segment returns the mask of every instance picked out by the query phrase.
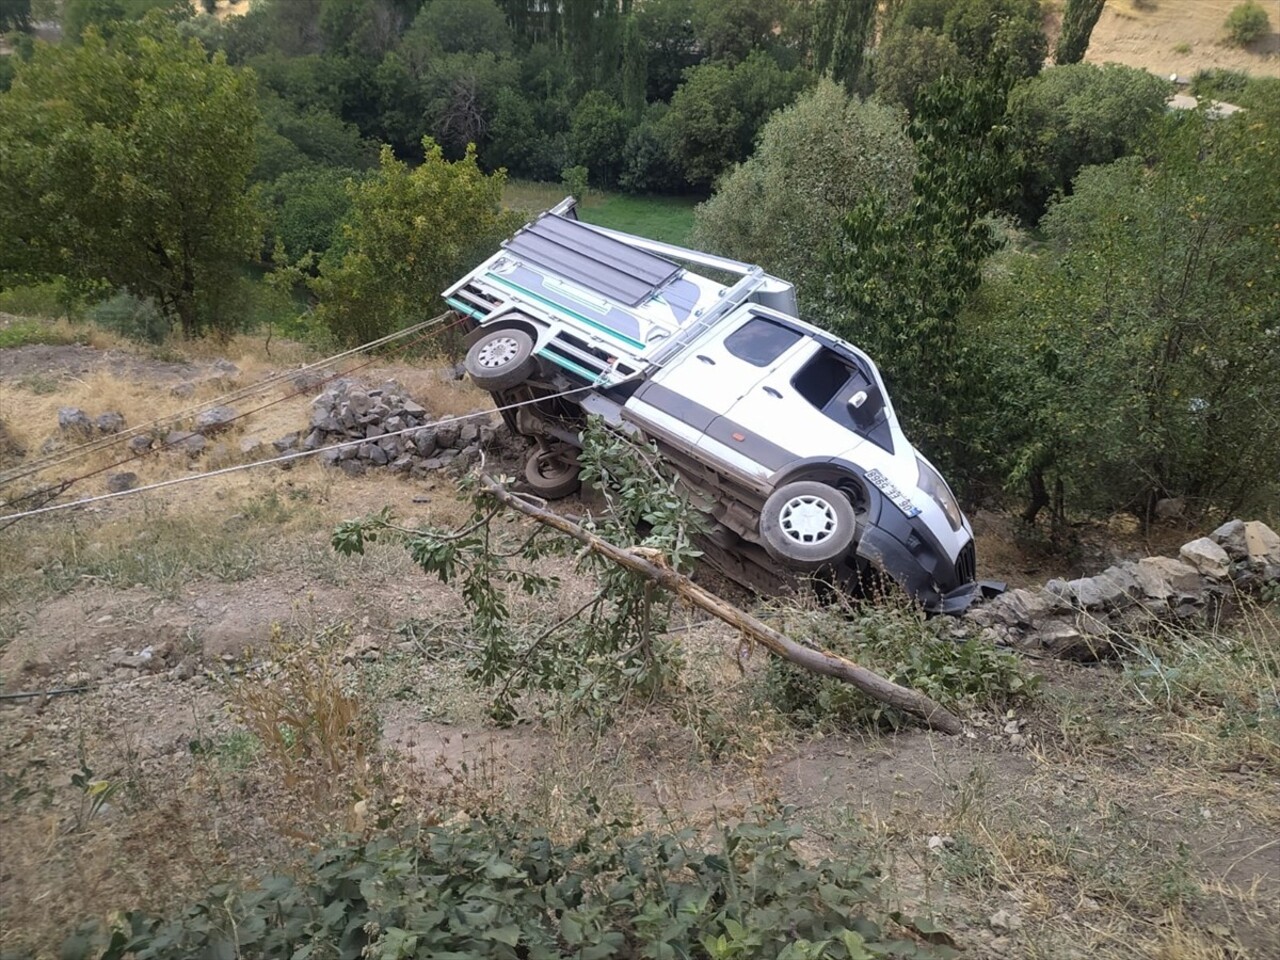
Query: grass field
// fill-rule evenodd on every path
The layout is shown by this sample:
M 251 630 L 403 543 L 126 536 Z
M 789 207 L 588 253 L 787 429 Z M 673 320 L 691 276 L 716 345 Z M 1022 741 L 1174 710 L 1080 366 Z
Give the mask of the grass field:
M 583 221 L 670 243 L 685 244 L 693 226 L 693 211 L 699 199 L 692 197 L 662 196 L 637 196 L 606 191 L 591 190 L 579 207 Z M 567 192 L 564 186 L 556 183 L 528 181 L 509 181 L 503 199 L 510 208 L 538 212 L 548 208 L 563 199 Z

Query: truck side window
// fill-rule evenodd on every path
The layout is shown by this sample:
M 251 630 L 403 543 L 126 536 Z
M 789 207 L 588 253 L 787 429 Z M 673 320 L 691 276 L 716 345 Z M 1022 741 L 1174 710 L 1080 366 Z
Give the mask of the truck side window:
M 800 332 L 766 318 L 754 317 L 725 338 L 724 345 L 729 353 L 755 366 L 762 367 L 768 366 L 801 338 Z
M 854 371 L 846 361 L 830 349 L 823 348 L 802 368 L 792 381 L 793 387 L 811 404 L 819 410 L 824 410 L 837 395 L 849 380 Z

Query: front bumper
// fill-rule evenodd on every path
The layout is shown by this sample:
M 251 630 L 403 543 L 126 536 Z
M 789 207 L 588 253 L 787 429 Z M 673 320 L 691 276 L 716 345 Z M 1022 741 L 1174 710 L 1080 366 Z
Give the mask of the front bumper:
M 883 527 L 871 523 L 863 531 L 857 547 L 857 556 L 894 580 L 929 613 L 958 615 L 979 597 L 990 596 L 1003 591 L 1003 584 L 973 579 L 971 561 L 953 565 L 919 531 L 915 531 L 915 549 Z M 907 526 L 906 540 L 912 540 L 911 531 Z M 967 567 L 962 573 L 957 567 Z

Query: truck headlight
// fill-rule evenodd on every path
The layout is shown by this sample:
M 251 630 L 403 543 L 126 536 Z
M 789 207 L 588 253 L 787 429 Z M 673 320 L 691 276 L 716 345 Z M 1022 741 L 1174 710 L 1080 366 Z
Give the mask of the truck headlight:
M 921 490 L 930 496 L 944 513 L 952 529 L 957 532 L 961 530 L 963 525 L 963 516 L 957 501 L 946 483 L 938 472 L 922 458 L 917 457 L 918 471 L 918 484 Z

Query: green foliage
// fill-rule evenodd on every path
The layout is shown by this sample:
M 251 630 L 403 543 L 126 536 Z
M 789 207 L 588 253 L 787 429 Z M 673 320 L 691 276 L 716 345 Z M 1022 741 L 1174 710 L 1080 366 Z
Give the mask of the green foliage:
M 626 957 L 787 960 L 870 960 L 873 956 L 923 960 L 956 955 L 911 937 L 938 934 L 931 925 L 885 908 L 876 870 L 855 857 L 809 864 L 794 847 L 802 833 L 782 821 L 763 819 L 723 830 L 711 844 L 692 832 L 627 834 L 620 823 L 601 825 L 565 839 L 519 820 L 479 819 L 441 826 L 388 829 L 368 839 L 342 838 L 316 855 L 305 881 L 277 875 L 246 891 L 220 885 L 177 917 L 157 918 L 133 910 L 122 915 L 111 929 L 90 923 L 71 936 L 60 951 L 65 960 L 242 956 L 270 960 L 316 956 L 396 958 L 422 957 L 603 960 Z
M 739 64 L 710 63 L 691 68 L 686 74 L 685 82 L 676 92 L 664 123 L 668 125 L 671 152 L 681 167 L 688 183 L 707 188 L 731 164 L 745 159 L 749 154 L 758 131 L 770 114 L 792 101 L 808 81 L 807 76 L 797 72 L 786 73 L 766 53 L 755 51 Z
M 65 331 L 33 318 L 14 318 L 0 321 L 0 349 L 21 347 L 31 345 L 52 345 L 65 344 L 72 339 Z
M 1267 35 L 1270 31 L 1270 21 L 1266 10 L 1253 0 L 1238 5 L 1231 10 L 1224 24 L 1228 41 L 1234 45 L 1244 47 Z
M 827 311 L 826 271 L 816 252 L 832 246 L 841 222 L 856 205 L 873 197 L 882 198 L 887 210 L 898 214 L 905 208 L 915 167 L 915 152 L 897 109 L 848 96 L 842 87 L 826 78 L 793 105 L 773 115 L 762 130 L 759 145 L 749 160 L 730 171 L 721 181 L 714 197 L 696 209 L 693 245 L 760 265 L 798 285 L 805 316 L 820 324 Z
M 210 59 L 197 41 L 181 39 L 174 27 L 154 14 L 141 24 L 121 24 L 110 44 L 90 29 L 79 46 L 41 46 L 32 61 L 21 65 L 12 88 L 0 97 L 0 139 L 12 147 L 0 155 L 0 193 L 9 199 L 0 208 L 0 267 L 12 276 L 45 277 L 63 275 L 81 284 L 103 281 L 153 299 L 166 314 L 178 317 L 187 336 L 202 333 L 201 300 L 252 253 L 258 233 L 254 206 L 245 189 L 254 156 L 253 133 L 257 118 L 252 76 L 231 69 L 220 54 Z
M 152 300 L 136 297 L 123 288 L 112 296 L 89 307 L 86 312 L 86 317 L 105 329 L 131 340 L 154 344 L 161 344 L 171 331 L 171 325 Z
M 503 174 L 485 175 L 478 166 L 474 150 L 468 150 L 464 158 L 450 164 L 439 146 L 424 138 L 425 162 L 413 169 L 394 158 L 389 148 L 383 148 L 379 172 L 350 187 L 351 210 L 340 241 L 320 263 L 320 274 L 310 285 L 320 300 L 317 312 L 334 336 L 344 343 L 363 343 L 439 312 L 439 293 L 459 275 L 490 252 L 521 223 L 521 217 L 501 210 Z
M 73 40 L 79 40 L 85 31 L 91 27 L 103 36 L 111 37 L 118 23 L 142 20 L 150 11 L 160 11 L 173 21 L 191 15 L 190 6 L 182 0 L 63 0 L 61 21 L 65 36 Z
M 721 60 L 733 63 L 743 61 L 754 52 L 768 48 L 774 40 L 774 27 L 784 19 L 785 8 L 783 0 L 693 0 L 692 23 L 697 40 L 713 60 Z
M 647 50 L 648 60 L 645 71 L 647 82 L 647 96 L 650 101 L 669 101 L 680 83 L 685 71 L 699 62 L 701 58 L 693 26 L 693 0 L 647 0 L 633 13 Z
M 566 192 L 576 200 L 580 202 L 585 198 L 589 186 L 590 173 L 587 167 L 580 165 L 565 168 L 561 173 L 561 182 Z
M 873 33 L 877 4 L 876 0 L 820 0 L 816 15 L 815 33 L 816 37 L 815 64 L 818 72 L 828 74 L 851 92 L 860 77 L 865 51 Z
M 917 98 L 923 90 L 943 77 L 963 79 L 972 75 L 972 67 L 962 56 L 951 38 L 931 28 L 900 25 L 891 31 L 879 46 L 874 64 L 875 94 L 878 99 L 904 107 L 910 115 L 915 115 Z
M 517 697 L 537 692 L 557 695 L 551 709 L 570 713 L 608 706 L 634 692 L 652 696 L 671 684 L 681 657 L 677 643 L 663 634 L 673 599 L 649 580 L 587 550 L 579 557 L 579 569 L 594 579 L 597 590 L 578 610 L 529 638 L 512 629 L 510 590 L 541 596 L 556 587 L 557 580 L 532 572 L 541 558 L 578 549 L 577 541 L 541 525 L 513 530 L 496 522 L 503 517 L 503 506 L 473 479 L 469 481 L 474 510 L 469 522 L 455 530 L 401 528 L 387 510 L 375 516 L 342 524 L 332 536 L 333 548 L 346 555 L 363 553 L 367 544 L 382 540 L 401 544 L 424 572 L 456 584 L 471 616 L 470 634 L 482 647 L 467 673 L 482 686 L 495 689 L 491 713 L 505 723 L 517 719 Z M 601 517 L 584 521 L 584 527 L 611 543 L 660 551 L 671 569 L 686 571 L 698 554 L 691 545 L 692 535 L 701 529 L 702 518 L 677 491 L 674 477 L 651 450 L 638 448 L 631 440 L 594 422 L 582 437 L 582 478 L 597 487 L 607 504 Z
M 1039 0 L 953 0 L 947 7 L 943 26 L 945 33 L 954 40 L 962 57 L 1006 87 L 1018 80 L 1036 75 L 1041 69 L 1047 50 L 1047 42 L 1042 30 L 1042 13 Z
M 26 316 L 53 318 L 67 315 L 72 305 L 72 296 L 64 281 L 55 280 L 44 283 L 12 287 L 0 290 L 0 312 Z
M 987 380 L 973 342 L 961 333 L 959 313 L 980 283 L 983 262 L 998 246 L 985 214 L 1004 198 L 1012 173 L 1004 124 L 1004 88 L 989 80 L 956 82 L 944 79 L 926 91 L 911 130 L 919 154 L 908 206 L 896 215 L 882 195 L 861 201 L 843 222 L 837 246 L 830 254 L 837 308 L 829 322 L 833 330 L 867 350 L 881 367 L 898 412 L 919 444 L 953 473 L 968 450 L 972 431 L 965 428 L 964 418 L 975 414 L 978 395 Z
M 1189 89 L 1198 98 L 1223 101 L 1249 109 L 1257 109 L 1265 111 L 1276 103 L 1280 97 L 1280 78 L 1253 76 L 1247 73 L 1223 68 L 1210 68 L 1198 71 L 1193 77 Z
M 343 121 L 322 104 L 299 109 L 280 96 L 266 91 L 259 99 L 262 117 L 257 133 L 257 157 L 251 180 L 255 182 L 270 182 L 303 166 L 314 165 L 337 168 L 347 171 L 368 169 L 376 165 L 377 155 L 376 145 L 362 138 L 355 125 Z
M 1029 222 L 1037 222 L 1054 194 L 1069 193 L 1076 174 L 1085 166 L 1108 163 L 1130 152 L 1153 120 L 1163 115 L 1171 84 L 1149 72 L 1113 64 L 1098 67 L 1089 63 L 1054 68 L 1020 84 L 1011 93 L 1008 107 L 1012 146 L 1022 154 L 1020 197 L 1014 202 L 1015 211 Z
M 665 119 L 669 111 L 667 104 L 657 103 L 649 106 L 640 122 L 629 131 L 622 153 L 624 166 L 619 178 L 619 187 L 631 193 L 669 193 L 677 191 L 682 185 L 682 179 L 670 145 L 670 126 Z
M 581 99 L 573 112 L 569 137 L 571 157 L 575 164 L 587 168 L 599 185 L 607 187 L 615 184 L 622 159 L 622 155 L 627 136 L 627 118 L 622 106 L 610 96 L 599 90 L 592 90 Z
M 30 28 L 31 20 L 31 5 L 30 0 L 0 0 L 0 34 L 12 31 L 25 31 Z
M 1054 59 L 1057 66 L 1081 63 L 1087 50 L 1092 31 L 1100 16 L 1106 0 L 1067 0 L 1066 8 L 1063 14 L 1061 31 L 1055 49 Z
M 509 54 L 512 50 L 512 35 L 502 11 L 493 0 L 432 0 L 423 6 L 413 23 L 409 34 L 419 34 L 442 53 L 476 53 L 487 51 L 497 55 Z
M 841 608 L 782 608 L 783 627 L 790 636 L 848 658 L 901 685 L 914 689 L 947 707 L 968 712 L 976 708 L 1002 710 L 1036 696 L 1041 678 L 1024 672 L 1019 657 L 975 637 L 956 641 L 950 634 L 955 622 L 944 618 L 927 618 L 918 610 L 886 604 L 861 607 L 851 612 Z M 869 727 L 899 728 L 911 721 L 908 716 L 842 682 L 814 674 L 779 659 L 770 659 L 763 688 L 770 702 L 797 725 L 852 730 Z
M 286 260 L 296 260 L 310 253 L 324 255 L 339 237 L 342 224 L 351 207 L 351 198 L 345 184 L 359 179 L 359 173 L 352 169 L 309 167 L 284 174 L 275 180 L 261 195 L 269 206 L 269 228 L 283 249 L 276 251 L 276 257 L 282 254 Z
M 1081 172 L 1072 195 L 1050 210 L 1042 224 L 1052 246 L 1037 255 L 1010 257 L 971 314 L 970 337 L 995 345 L 987 368 L 1001 405 L 986 421 L 999 426 L 990 443 L 1012 485 L 1058 478 L 1075 508 L 1106 513 L 1126 509 L 1147 517 L 1156 497 L 1180 495 L 1224 515 L 1276 497 L 1275 463 L 1280 461 L 1280 426 L 1270 412 L 1280 403 L 1280 340 L 1274 319 L 1280 312 L 1280 231 L 1273 211 L 1280 209 L 1280 119 L 1274 109 L 1213 120 L 1202 111 L 1167 117 L 1137 156 Z

